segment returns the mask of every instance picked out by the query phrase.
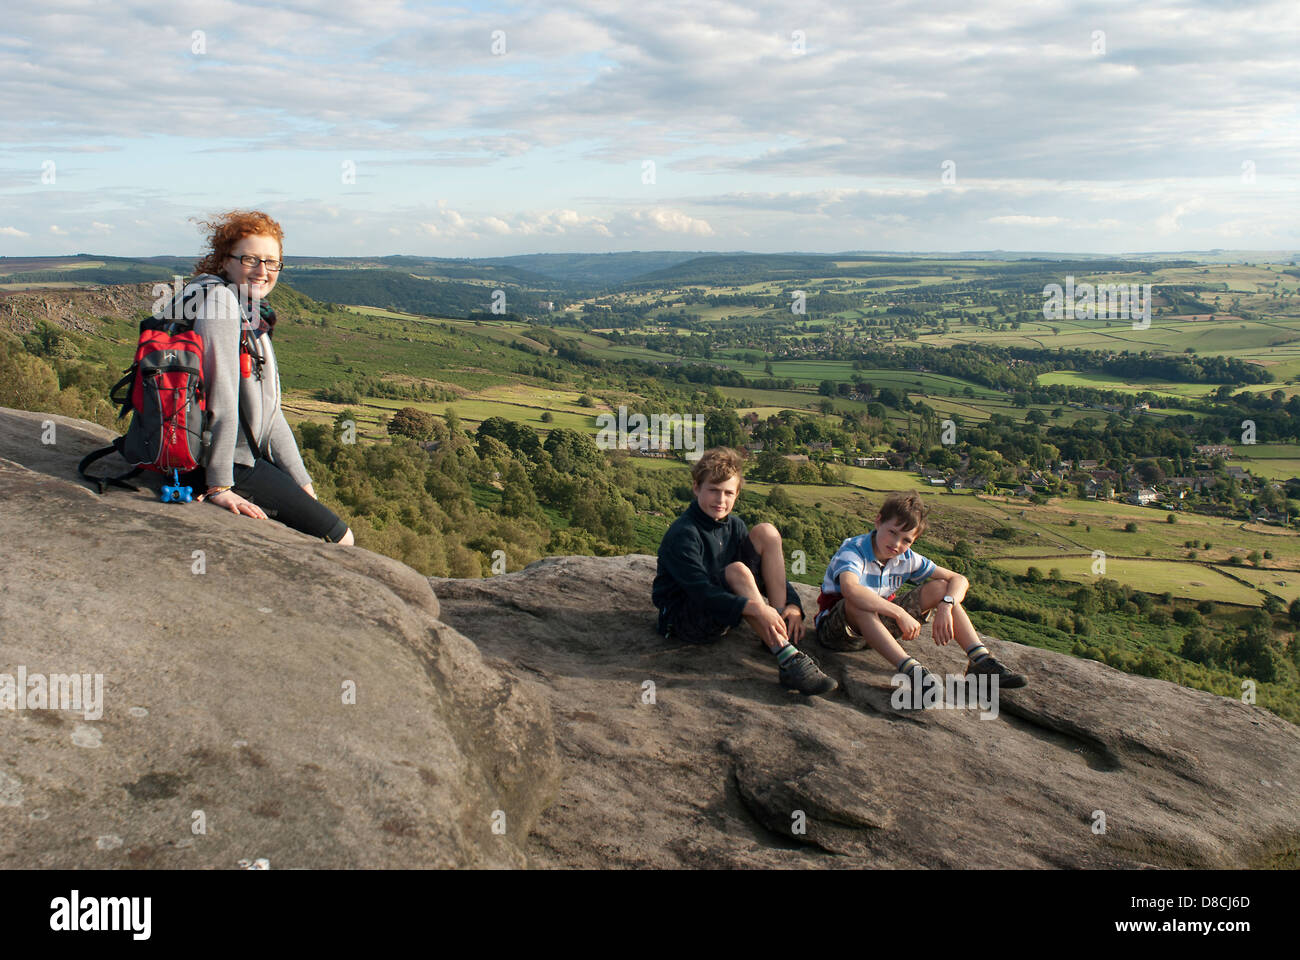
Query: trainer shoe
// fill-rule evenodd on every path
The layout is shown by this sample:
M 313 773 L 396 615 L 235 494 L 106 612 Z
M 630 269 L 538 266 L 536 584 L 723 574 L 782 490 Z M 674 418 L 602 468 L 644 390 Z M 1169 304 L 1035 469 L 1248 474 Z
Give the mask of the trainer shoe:
M 782 686 L 797 690 L 806 695 L 821 695 L 834 691 L 838 685 L 836 681 L 822 672 L 814 659 L 804 652 L 800 651 L 779 667 L 779 679 Z
M 990 654 L 977 663 L 968 662 L 965 676 L 986 674 L 991 676 L 996 675 L 999 679 L 999 689 L 1012 689 L 1027 686 L 1027 677 L 1013 672 L 1002 664 Z
M 919 711 L 943 706 L 942 682 L 925 668 L 918 665 L 902 675 L 908 678 L 908 687 L 902 694 L 899 710 L 904 712 Z M 929 694 L 934 700 L 927 704 L 925 690 L 937 684 L 939 688 L 939 695 Z

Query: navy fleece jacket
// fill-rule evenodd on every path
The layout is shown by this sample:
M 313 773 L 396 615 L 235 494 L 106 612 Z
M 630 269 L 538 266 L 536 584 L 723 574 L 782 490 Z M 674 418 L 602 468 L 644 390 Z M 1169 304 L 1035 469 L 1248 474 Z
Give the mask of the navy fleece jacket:
M 747 600 L 727 589 L 724 573 L 726 566 L 740 559 L 740 546 L 748 535 L 746 524 L 733 513 L 719 522 L 708 516 L 695 501 L 670 527 L 659 546 L 657 574 L 652 587 L 652 600 L 659 611 L 690 599 L 699 602 L 713 619 L 724 625 L 733 626 L 739 623 Z M 802 609 L 798 594 L 787 579 L 787 603 Z

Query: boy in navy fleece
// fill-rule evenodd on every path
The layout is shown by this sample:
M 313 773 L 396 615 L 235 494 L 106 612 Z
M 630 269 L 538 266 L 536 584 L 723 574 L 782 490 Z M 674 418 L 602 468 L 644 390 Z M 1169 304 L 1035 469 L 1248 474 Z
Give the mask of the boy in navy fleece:
M 760 523 L 750 532 L 742 520 L 731 513 L 743 481 L 741 475 L 743 459 L 735 449 L 721 447 L 707 450 L 691 469 L 695 502 L 670 526 L 661 543 L 651 597 L 659 613 L 658 630 L 664 636 L 689 643 L 713 643 L 744 618 L 778 660 L 780 684 L 809 695 L 831 693 L 837 683 L 820 671 L 815 661 L 795 646 L 804 635 L 803 611 L 796 591 L 786 578 L 780 534 L 772 524 Z

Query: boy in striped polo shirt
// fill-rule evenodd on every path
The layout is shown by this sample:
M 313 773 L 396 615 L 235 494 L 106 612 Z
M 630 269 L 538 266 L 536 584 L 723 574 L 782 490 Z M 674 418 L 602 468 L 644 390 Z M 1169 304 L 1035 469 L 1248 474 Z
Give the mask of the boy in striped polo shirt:
M 881 506 L 874 531 L 844 541 L 831 559 L 822 584 L 816 623 L 821 644 L 831 650 L 859 650 L 869 646 L 893 664 L 897 672 L 911 676 L 914 690 L 921 690 L 932 681 L 929 672 L 903 649 L 899 641 L 912 641 L 920 634 L 921 622 L 933 619 L 932 635 L 936 644 L 945 645 L 954 638 L 968 656 L 967 675 L 997 675 L 1000 689 L 1023 687 L 1028 681 L 993 658 L 978 636 L 961 604 L 970 585 L 965 577 L 937 565 L 909 548 L 924 530 L 928 509 L 915 491 L 891 494 Z M 907 582 L 916 586 L 899 596 L 898 589 Z

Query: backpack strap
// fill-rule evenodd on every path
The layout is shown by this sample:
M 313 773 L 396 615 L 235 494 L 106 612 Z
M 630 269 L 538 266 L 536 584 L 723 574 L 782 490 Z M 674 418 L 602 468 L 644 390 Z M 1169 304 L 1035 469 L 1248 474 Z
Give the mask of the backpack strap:
M 251 452 L 257 457 L 266 460 L 270 459 L 268 453 L 265 448 L 259 446 L 251 429 L 242 409 L 239 410 L 239 419 Z
M 239 408 L 238 414 L 241 425 L 250 450 L 255 456 L 264 459 L 269 459 L 266 450 L 259 446 L 244 413 L 243 408 Z M 202 296 L 206 296 L 207 290 L 216 285 L 224 285 L 228 282 L 218 275 L 210 274 L 200 274 L 191 279 L 190 284 L 198 287 Z M 246 338 L 244 334 L 241 303 L 240 344 L 240 350 L 244 349 Z M 236 393 L 236 403 L 238 407 L 238 387 Z M 255 358 L 260 361 L 260 357 L 254 354 Z M 260 362 L 258 366 L 260 375 Z
M 134 362 L 131 367 L 126 370 L 125 374 L 110 390 L 109 395 L 110 403 L 121 406 L 117 419 L 122 419 L 132 408 L 132 391 L 137 371 L 137 367 Z
M 81 477 L 96 487 L 100 495 L 104 494 L 108 485 L 117 486 L 134 491 L 138 491 L 138 486 L 125 482 L 141 473 L 143 468 L 137 467 L 125 473 L 115 477 L 95 477 L 88 474 L 87 469 L 90 464 L 104 457 L 116 452 L 120 452 L 120 446 L 123 438 L 119 437 L 109 446 L 92 452 L 82 459 L 78 466 L 78 471 Z

